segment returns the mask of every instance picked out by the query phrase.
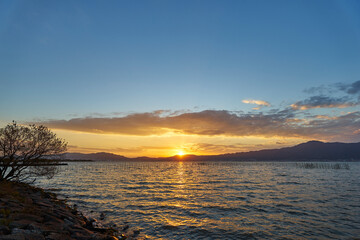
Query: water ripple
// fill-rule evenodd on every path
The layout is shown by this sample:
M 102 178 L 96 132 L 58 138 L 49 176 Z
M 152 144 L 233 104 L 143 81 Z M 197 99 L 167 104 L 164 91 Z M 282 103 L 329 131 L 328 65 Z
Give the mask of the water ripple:
M 42 179 L 39 183 L 41 187 L 60 189 L 59 196 L 67 197 L 81 209 L 87 212 L 100 209 L 106 213 L 108 222 L 128 222 L 141 228 L 143 233 L 151 239 L 319 239 L 351 239 L 360 236 L 360 163 L 349 163 L 351 170 L 315 169 L 298 169 L 295 164 L 287 163 L 189 162 L 180 163 L 176 162 L 118 162 L 87 162 L 85 163 L 71 163 L 67 166 L 62 166 L 60 174 L 51 180 Z

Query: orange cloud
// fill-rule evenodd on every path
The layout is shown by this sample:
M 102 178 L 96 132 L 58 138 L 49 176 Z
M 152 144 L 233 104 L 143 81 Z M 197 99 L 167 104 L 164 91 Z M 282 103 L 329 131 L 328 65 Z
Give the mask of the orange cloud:
M 272 105 L 269 104 L 271 103 L 261 100 L 246 99 L 241 101 L 244 103 L 249 104 L 255 104 L 259 106 L 257 107 L 252 108 L 255 110 L 258 110 L 265 106 L 267 107 Z
M 313 96 L 309 98 L 301 101 L 299 101 L 291 105 L 292 108 L 296 110 L 304 110 L 322 108 L 345 108 L 355 106 L 360 104 L 359 102 L 351 102 L 348 97 L 335 98 L 327 96 Z
M 306 121 L 300 121 L 294 117 L 293 110 L 290 109 L 267 114 L 260 113 L 256 114 L 243 114 L 222 110 L 208 110 L 200 112 L 183 113 L 178 115 L 161 115 L 157 112 L 131 114 L 125 117 L 109 118 L 78 118 L 67 120 L 53 120 L 42 122 L 38 122 L 51 128 L 58 129 L 71 130 L 91 133 L 133 135 L 139 136 L 162 135 L 169 133 L 206 136 L 258 136 L 269 137 L 280 136 L 285 137 L 328 138 L 332 138 L 349 134 L 358 129 L 358 120 L 360 116 L 360 112 L 355 112 L 330 119 L 306 119 Z
M 332 117 L 325 115 L 316 115 L 315 118 L 319 119 L 334 120 L 338 118 L 339 117 Z
M 298 110 L 304 110 L 320 108 L 345 108 L 350 107 L 356 105 L 354 104 L 349 103 L 347 104 L 335 104 L 319 105 L 315 106 L 307 105 L 301 105 L 296 103 L 291 105 L 292 108 Z

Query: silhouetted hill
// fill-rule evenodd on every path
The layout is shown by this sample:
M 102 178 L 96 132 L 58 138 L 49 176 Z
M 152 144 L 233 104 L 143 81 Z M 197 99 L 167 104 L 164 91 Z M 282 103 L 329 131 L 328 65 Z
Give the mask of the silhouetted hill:
M 325 161 L 348 160 L 360 160 L 360 143 L 326 143 L 318 141 L 311 141 L 294 146 L 278 149 L 264 150 L 220 155 L 221 159 L 232 160 L 247 160 L 268 161 L 272 160 L 285 161 L 305 161 L 316 160 Z
M 104 152 L 100 152 L 98 153 L 92 153 L 88 154 L 78 153 L 65 153 L 63 156 L 64 159 L 71 160 L 91 160 L 98 161 L 102 160 L 107 161 L 117 161 L 126 160 L 130 159 L 124 156 Z
M 311 141 L 294 146 L 278 149 L 263 150 L 246 152 L 241 152 L 229 154 L 215 155 L 204 155 L 200 156 L 192 155 L 177 156 L 157 158 L 142 157 L 134 158 L 128 158 L 123 156 L 110 153 L 103 153 L 105 152 L 88 154 L 76 153 L 68 153 L 64 154 L 64 159 L 73 160 L 93 160 L 98 161 L 102 160 L 107 161 L 167 161 L 171 160 L 178 161 L 180 160 L 185 161 L 212 161 L 216 160 L 221 161 L 315 161 L 360 161 L 360 143 L 326 143 L 318 141 Z

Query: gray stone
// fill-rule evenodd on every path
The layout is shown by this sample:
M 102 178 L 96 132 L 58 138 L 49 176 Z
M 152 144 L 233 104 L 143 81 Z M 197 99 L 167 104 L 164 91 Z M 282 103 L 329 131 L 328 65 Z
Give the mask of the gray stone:
M 13 221 L 12 223 L 11 221 L 9 225 L 10 229 L 18 228 L 22 228 L 21 229 L 26 227 L 28 226 L 28 222 L 26 221 Z
M 11 215 L 14 220 L 28 220 L 34 222 L 39 222 L 39 223 L 43 221 L 44 220 L 43 217 L 32 214 L 22 213 L 15 213 Z
M 29 224 L 26 228 L 26 229 L 31 231 L 32 233 L 41 234 L 42 234 L 42 230 L 38 227 L 33 224 Z
M 140 234 L 140 230 L 136 229 L 138 230 L 134 230 L 133 232 L 133 236 L 136 236 Z
M 13 234 L 9 235 L 0 236 L 0 240 L 26 240 L 24 234 L 18 233 L 17 234 Z
M 123 231 L 127 231 L 129 229 L 129 225 L 125 225 L 122 230 Z
M 128 238 L 123 234 L 119 235 L 118 238 L 120 240 L 124 240 Z
M 65 224 L 69 225 L 73 225 L 74 223 L 75 222 L 71 221 L 67 218 L 65 218 L 64 221 Z
M 0 235 L 6 235 L 11 233 L 10 229 L 9 228 L 9 227 L 2 225 L 0 225 Z
M 44 239 L 49 240 L 62 240 L 69 239 L 69 236 L 63 234 L 57 233 L 53 232 L 55 233 L 52 233 L 45 237 L 47 238 Z
M 113 236 L 104 235 L 100 234 L 95 234 L 89 239 L 94 240 L 120 240 L 117 237 Z
M 29 233 L 31 234 L 26 234 L 25 237 L 26 240 L 45 240 L 45 237 L 41 234 Z
M 32 231 L 18 228 L 13 228 L 11 231 L 12 234 L 16 234 L 19 233 L 23 234 L 27 234 L 32 233 L 30 232 Z

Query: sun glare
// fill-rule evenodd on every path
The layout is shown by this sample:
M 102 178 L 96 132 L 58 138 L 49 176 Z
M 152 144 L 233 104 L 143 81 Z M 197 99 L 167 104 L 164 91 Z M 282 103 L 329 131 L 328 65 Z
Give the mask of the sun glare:
M 176 155 L 181 156 L 185 155 L 185 152 L 184 152 L 180 150 L 181 151 L 178 151 Z

